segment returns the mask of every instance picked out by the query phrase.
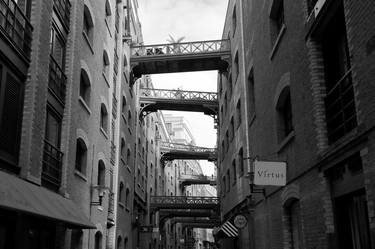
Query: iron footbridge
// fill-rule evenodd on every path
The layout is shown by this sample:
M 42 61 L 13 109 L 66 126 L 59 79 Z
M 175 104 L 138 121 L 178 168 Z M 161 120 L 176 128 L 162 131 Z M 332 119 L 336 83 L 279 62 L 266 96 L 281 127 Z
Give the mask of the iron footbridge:
M 192 196 L 151 196 L 150 207 L 155 210 L 165 209 L 186 210 L 204 209 L 205 210 L 214 210 L 212 209 L 219 210 L 219 198 L 215 197 L 210 197 L 198 196 L 200 197 Z
M 216 161 L 217 157 L 217 148 L 209 148 L 190 145 L 175 143 L 164 142 L 160 142 L 161 160 L 162 162 L 166 161 L 177 160 L 201 160 Z
M 203 184 L 216 185 L 216 177 L 212 176 L 200 175 L 181 175 L 179 178 L 180 185 L 183 187 L 190 185 L 199 185 Z
M 140 88 L 140 104 L 141 108 L 140 113 L 140 118 L 141 120 L 150 113 L 160 110 L 183 111 L 199 112 L 203 112 L 204 114 L 213 116 L 215 118 L 218 112 L 218 98 L 216 92 L 188 91 L 183 91 L 179 89 L 171 90 L 165 89 Z
M 209 40 L 207 41 L 200 41 L 176 43 L 149 45 L 131 46 L 131 52 L 130 63 L 131 65 L 132 83 L 143 75 L 148 74 L 170 73 L 213 70 L 226 71 L 229 64 L 231 53 L 229 40 Z

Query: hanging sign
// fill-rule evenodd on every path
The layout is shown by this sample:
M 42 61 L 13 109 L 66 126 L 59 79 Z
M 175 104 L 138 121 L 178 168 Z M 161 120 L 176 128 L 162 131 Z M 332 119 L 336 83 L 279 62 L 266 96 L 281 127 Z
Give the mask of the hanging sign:
M 279 162 L 259 161 L 254 161 L 254 184 L 257 185 L 264 185 L 281 186 L 285 186 L 286 184 L 286 163 L 284 162 Z
M 237 228 L 242 229 L 245 227 L 246 227 L 247 223 L 247 220 L 245 216 L 240 214 L 238 215 L 234 218 L 234 224 Z

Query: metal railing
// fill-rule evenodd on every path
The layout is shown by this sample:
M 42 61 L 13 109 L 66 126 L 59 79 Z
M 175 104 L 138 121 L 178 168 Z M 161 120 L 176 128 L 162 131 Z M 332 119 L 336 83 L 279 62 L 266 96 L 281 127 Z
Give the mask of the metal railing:
M 216 181 L 216 177 L 212 176 L 202 175 L 192 175 L 182 174 L 184 175 L 180 175 L 179 180 L 183 181 L 186 180 L 196 180 L 200 181 L 198 180 L 205 181 Z
M 46 182 L 48 186 L 52 186 L 53 189 L 56 190 L 60 187 L 61 183 L 62 169 L 62 162 L 63 154 L 59 149 L 55 147 L 47 141 L 45 139 L 44 144 L 43 162 L 42 171 L 42 180 Z
M 28 59 L 30 59 L 31 46 L 32 38 L 32 26 L 27 18 L 14 0 L 0 0 L 0 28 L 4 34 L 8 37 L 10 42 Z
M 356 110 L 354 98 L 354 91 L 352 81 L 351 70 L 348 70 L 345 74 L 333 87 L 329 89 L 325 99 L 328 135 L 330 142 L 333 142 L 351 130 L 357 125 L 356 114 Z
M 131 49 L 131 53 L 133 57 L 147 57 L 154 56 L 177 55 L 182 55 L 201 54 L 205 53 L 226 52 L 230 51 L 230 40 L 209 40 L 211 41 L 206 41 L 186 42 L 180 43 L 158 44 L 154 45 L 132 46 Z
M 176 99 L 177 100 L 186 100 L 207 101 L 218 101 L 217 93 L 216 92 L 212 92 L 190 91 L 185 91 L 178 89 L 159 89 L 145 88 L 141 88 L 140 91 L 141 97 L 154 98 Z
M 54 0 L 54 6 L 58 15 L 59 15 L 67 29 L 69 30 L 70 16 L 70 9 L 71 5 L 69 0 Z
M 216 153 L 216 148 L 210 148 L 202 147 L 191 145 L 182 144 L 178 143 L 173 143 L 162 141 L 160 141 L 160 146 L 161 150 L 174 151 L 180 151 L 199 152 L 203 152 Z
M 65 102 L 66 90 L 66 86 L 67 78 L 63 70 L 58 64 L 51 54 L 50 56 L 49 73 L 49 87 L 60 101 L 64 104 Z
M 110 158 L 110 162 L 114 165 L 115 165 L 116 159 L 116 146 L 112 141 L 111 144 L 111 149 Z
M 194 196 L 151 196 L 151 205 L 159 205 L 163 204 L 172 205 L 176 204 L 183 205 L 218 205 L 219 203 L 219 198 L 215 197 Z

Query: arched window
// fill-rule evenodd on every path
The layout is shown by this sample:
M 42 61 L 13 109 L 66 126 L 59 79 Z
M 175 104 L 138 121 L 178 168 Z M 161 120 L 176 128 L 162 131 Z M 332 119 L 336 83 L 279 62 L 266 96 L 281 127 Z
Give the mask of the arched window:
M 95 234 L 95 244 L 94 249 L 102 249 L 102 233 L 99 231 L 98 230 Z
M 87 155 L 87 147 L 84 141 L 80 138 L 78 138 L 76 144 L 76 152 L 75 169 L 78 171 L 83 174 L 86 174 Z
M 130 149 L 127 149 L 126 164 L 129 165 L 130 165 L 131 155 Z
M 98 170 L 97 185 L 99 186 L 103 186 L 104 188 L 105 184 L 105 165 L 103 161 L 101 159 L 98 164 Z
M 124 192 L 123 194 L 124 190 L 124 186 L 123 182 L 120 182 L 119 190 L 118 199 L 119 203 L 122 203 L 124 200 L 123 196 Z
M 125 96 L 122 96 L 122 114 L 125 115 L 126 115 L 125 111 L 127 103 Z
M 124 240 L 124 249 L 127 249 L 128 244 L 128 240 L 127 236 Z
M 281 92 L 278 99 L 276 107 L 277 111 L 277 129 L 279 141 L 280 142 L 286 137 L 293 131 L 292 110 L 290 91 L 290 87 L 285 87 Z
M 120 154 L 121 159 L 124 161 L 126 157 L 125 153 L 127 152 L 125 152 L 126 148 L 126 144 L 124 139 L 122 137 L 121 141 L 121 145 Z
M 121 236 L 118 236 L 117 241 L 117 247 L 115 248 L 120 249 L 121 247 L 122 240 Z
M 291 242 L 289 242 L 289 243 L 293 249 L 296 248 L 305 248 L 303 247 L 302 238 L 302 228 L 300 214 L 300 204 L 298 199 L 290 199 L 284 207 L 284 214 L 286 222 L 286 232 L 288 232 L 284 235 L 287 236 L 286 240 Z
M 90 101 L 90 89 L 91 83 L 90 83 L 88 75 L 86 71 L 82 69 L 81 68 L 80 81 L 80 88 L 79 92 L 80 96 L 85 102 L 89 107 Z
M 108 114 L 106 106 L 102 103 L 101 105 L 100 114 L 100 126 L 106 133 L 108 130 Z
M 110 79 L 109 78 L 109 70 L 110 66 L 108 53 L 104 50 L 103 53 L 103 72 L 102 70 L 104 77 L 105 75 L 106 80 Z
M 83 25 L 83 33 L 87 41 L 88 42 L 89 42 L 92 47 L 93 44 L 93 27 L 94 29 L 93 23 L 93 19 L 89 9 L 85 4 L 84 8 Z
M 126 189 L 125 202 L 125 206 L 128 207 L 129 207 L 130 202 L 129 204 L 130 192 L 128 188 Z
M 110 20 L 112 14 L 111 11 L 111 7 L 108 0 L 106 0 L 105 7 L 105 12 L 106 16 L 105 19 L 108 25 L 109 26 L 110 26 L 110 22 L 111 18 Z

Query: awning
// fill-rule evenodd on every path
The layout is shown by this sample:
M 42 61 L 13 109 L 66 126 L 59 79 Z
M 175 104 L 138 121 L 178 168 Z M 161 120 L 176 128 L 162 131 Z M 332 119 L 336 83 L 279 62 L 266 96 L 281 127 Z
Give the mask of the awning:
M 0 207 L 19 211 L 67 223 L 67 227 L 96 228 L 94 224 L 88 219 L 78 206 L 73 203 L 72 201 L 42 187 L 35 185 L 10 174 L 0 171 Z
M 213 234 L 216 236 L 223 237 L 234 238 L 238 236 L 238 230 L 228 219 L 222 226 L 218 228 L 214 228 L 213 230 Z M 224 235 L 225 236 L 220 236 L 220 234 Z

